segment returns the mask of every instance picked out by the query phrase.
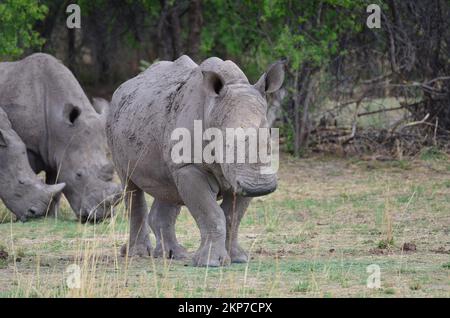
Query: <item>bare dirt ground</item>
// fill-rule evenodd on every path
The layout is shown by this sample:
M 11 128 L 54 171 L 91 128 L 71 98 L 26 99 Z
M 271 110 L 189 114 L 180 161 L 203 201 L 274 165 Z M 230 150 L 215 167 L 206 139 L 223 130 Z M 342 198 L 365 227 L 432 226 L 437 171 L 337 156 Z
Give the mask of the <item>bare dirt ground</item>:
M 320 156 L 306 159 L 294 159 L 286 155 L 281 159 L 278 190 L 269 196 L 255 199 L 243 221 L 240 232 L 241 244 L 249 251 L 251 258 L 250 264 L 236 264 L 223 268 L 195 268 L 190 265 L 190 260 L 178 261 L 148 258 L 125 259 L 117 255 L 120 245 L 126 242 L 128 227 L 124 207 L 120 207 L 116 218 L 98 225 L 83 225 L 76 222 L 66 203 L 58 219 L 47 219 L 24 223 L 10 221 L 9 213 L 2 207 L 0 230 L 0 297 L 7 297 L 239 297 L 450 297 L 450 160 L 446 154 L 425 153 L 417 158 L 406 161 L 365 161 L 354 159 L 339 159 Z M 180 241 L 192 253 L 199 245 L 199 232 L 191 216 L 184 208 L 177 224 L 177 233 Z M 367 281 L 377 282 L 371 274 L 377 274 L 378 268 L 380 276 L 380 288 L 367 288 Z M 77 273 L 80 268 L 80 288 L 73 288 Z

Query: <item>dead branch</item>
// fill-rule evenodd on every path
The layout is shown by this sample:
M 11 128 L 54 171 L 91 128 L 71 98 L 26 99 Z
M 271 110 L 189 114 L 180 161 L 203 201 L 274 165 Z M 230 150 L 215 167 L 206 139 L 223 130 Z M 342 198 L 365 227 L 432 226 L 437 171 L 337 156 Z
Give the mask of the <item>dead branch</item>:
M 427 119 L 428 119 L 430 115 L 428 112 L 423 119 L 419 121 L 415 121 L 407 124 L 402 127 L 401 129 L 403 129 L 407 127 L 416 126 L 416 125 L 425 124 Z
M 399 110 L 405 108 L 405 107 L 403 104 L 402 106 L 390 108 L 385 109 L 381 109 L 373 111 L 360 113 L 359 112 L 358 117 L 360 117 L 370 115 L 376 114 L 379 113 L 392 111 Z

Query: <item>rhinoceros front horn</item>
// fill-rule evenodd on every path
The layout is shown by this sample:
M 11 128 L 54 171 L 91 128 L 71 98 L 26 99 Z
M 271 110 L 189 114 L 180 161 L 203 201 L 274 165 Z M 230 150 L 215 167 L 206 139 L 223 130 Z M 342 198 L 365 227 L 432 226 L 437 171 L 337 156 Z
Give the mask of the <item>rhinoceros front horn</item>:
M 49 185 L 47 189 L 53 196 L 60 194 L 66 185 L 65 183 L 61 183 L 57 184 Z

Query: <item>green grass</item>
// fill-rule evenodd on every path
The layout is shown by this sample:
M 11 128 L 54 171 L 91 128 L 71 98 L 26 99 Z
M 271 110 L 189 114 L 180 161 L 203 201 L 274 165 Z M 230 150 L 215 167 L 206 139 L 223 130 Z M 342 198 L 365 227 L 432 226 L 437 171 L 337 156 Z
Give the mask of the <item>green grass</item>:
M 250 253 L 251 261 L 247 264 L 236 264 L 222 268 L 192 268 L 190 259 L 179 261 L 148 258 L 125 259 L 117 255 L 120 246 L 127 241 L 128 224 L 123 205 L 119 207 L 117 216 L 112 220 L 96 225 L 77 223 L 67 204 L 63 205 L 59 219 L 43 219 L 25 223 L 13 222 L 5 209 L 1 206 L 0 245 L 10 256 L 6 259 L 0 259 L 0 297 L 260 297 L 430 297 L 437 296 L 450 297 L 450 271 L 449 254 L 437 252 L 450 250 L 450 188 L 447 175 L 434 168 L 447 166 L 448 162 L 443 156 L 433 159 L 433 169 L 429 168 L 429 160 L 421 159 L 400 164 L 381 164 L 369 169 L 357 161 L 325 158 L 320 157 L 300 160 L 282 157 L 279 189 L 271 195 L 253 200 L 242 222 L 240 233 L 241 244 Z M 180 242 L 192 253 L 199 247 L 199 232 L 191 215 L 183 208 L 177 223 L 177 234 Z M 81 289 L 68 289 L 66 282 L 67 276 L 66 269 L 70 264 L 78 264 L 81 269 Z M 367 289 L 367 266 L 377 263 L 381 271 L 381 289 Z M 392 242 L 386 245 L 386 215 L 390 215 Z M 416 252 L 403 252 L 400 247 L 406 242 L 414 242 L 418 247 Z
M 435 147 L 429 147 L 424 149 L 423 149 L 420 154 L 420 158 L 425 161 L 438 160 L 444 160 L 448 159 L 448 155 L 444 152 Z

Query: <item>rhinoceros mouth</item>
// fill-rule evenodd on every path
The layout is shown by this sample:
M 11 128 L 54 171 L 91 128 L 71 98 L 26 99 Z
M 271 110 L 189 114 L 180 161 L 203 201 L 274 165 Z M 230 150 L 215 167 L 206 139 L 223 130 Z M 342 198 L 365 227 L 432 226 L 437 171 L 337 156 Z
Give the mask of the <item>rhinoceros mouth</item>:
M 19 220 L 24 223 L 31 219 L 36 219 L 42 217 L 44 217 L 46 214 L 48 209 L 46 208 L 40 208 L 36 206 L 30 206 L 32 207 L 28 208 L 26 212 L 18 217 Z
M 101 202 L 92 208 L 86 208 L 82 210 L 79 217 L 81 222 L 84 223 L 88 222 L 93 223 L 100 222 L 110 217 L 114 216 L 114 207 L 121 201 L 122 197 L 122 193 L 116 193 L 118 194 L 113 194 L 107 197 Z
M 254 197 L 263 196 L 271 193 L 275 191 L 277 187 L 277 183 L 276 179 L 274 179 L 267 183 L 261 184 L 253 184 L 237 180 L 237 185 L 236 192 L 245 197 Z

